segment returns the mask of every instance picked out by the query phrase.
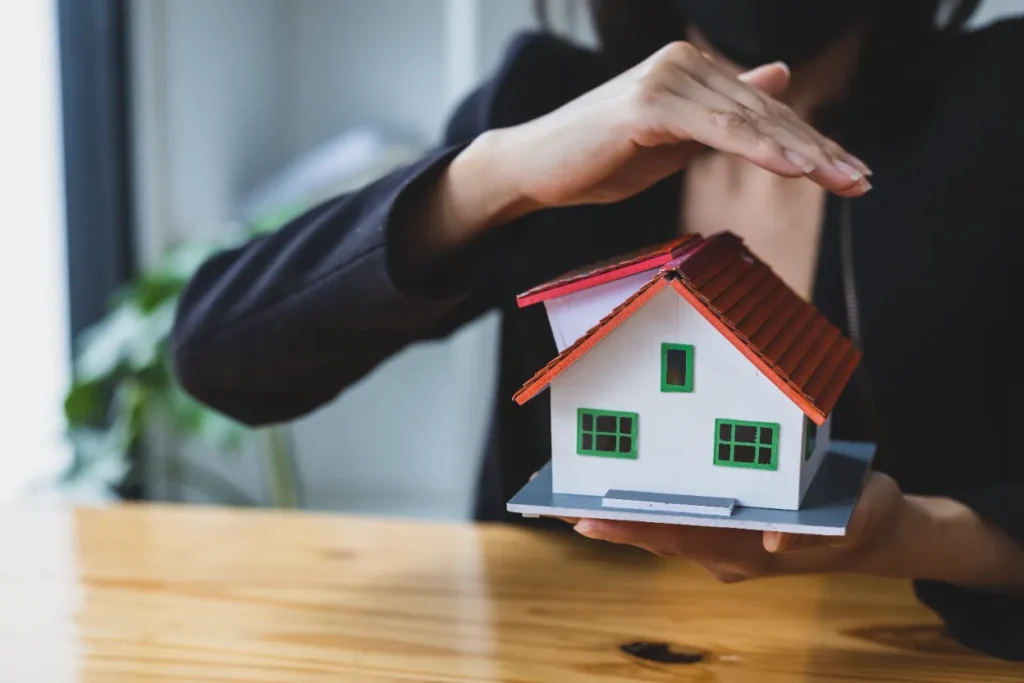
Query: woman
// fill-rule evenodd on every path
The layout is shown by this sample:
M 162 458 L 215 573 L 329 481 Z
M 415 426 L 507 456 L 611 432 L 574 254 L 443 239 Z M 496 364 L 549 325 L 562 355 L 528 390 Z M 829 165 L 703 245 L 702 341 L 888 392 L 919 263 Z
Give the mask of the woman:
M 946 25 L 935 27 L 938 1 L 827 3 L 810 0 L 605 0 L 592 5 L 603 48 L 595 54 L 542 34 L 517 39 L 497 74 L 469 97 L 453 116 L 442 148 L 360 191 L 326 202 L 269 236 L 212 258 L 198 273 L 182 300 L 174 341 L 177 372 L 188 392 L 251 426 L 286 420 L 314 411 L 411 341 L 444 336 L 489 309 L 503 310 L 500 376 L 494 422 L 481 478 L 479 519 L 503 519 L 504 502 L 549 458 L 548 405 L 543 396 L 519 408 L 509 398 L 518 387 L 557 353 L 542 309 L 517 309 L 514 295 L 564 271 L 685 232 L 737 231 L 788 283 L 815 303 L 864 349 L 863 373 L 838 404 L 833 423 L 838 438 L 877 440 L 881 456 L 846 538 L 837 546 L 773 534 L 580 520 L 575 529 L 587 536 L 692 558 L 726 581 L 785 573 L 842 571 L 911 578 L 922 600 L 942 615 L 962 642 L 999 656 L 1024 659 L 1024 458 L 1017 438 L 1019 361 L 1011 356 L 1009 259 L 1020 253 L 1019 223 L 1024 203 L 1023 79 L 1013 73 L 1024 57 L 1024 23 L 1012 20 L 969 35 L 960 30 L 977 3 L 957 2 Z

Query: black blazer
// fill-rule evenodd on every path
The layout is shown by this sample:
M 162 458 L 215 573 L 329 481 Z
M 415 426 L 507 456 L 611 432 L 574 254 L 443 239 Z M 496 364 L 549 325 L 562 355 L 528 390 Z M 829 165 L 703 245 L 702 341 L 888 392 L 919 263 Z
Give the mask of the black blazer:
M 517 309 L 516 294 L 569 269 L 666 238 L 676 232 L 681 183 L 678 175 L 625 202 L 609 206 L 542 211 L 486 236 L 435 282 L 414 282 L 392 266 L 389 256 L 400 227 L 392 217 L 469 142 L 484 130 L 530 121 L 592 88 L 608 77 L 596 55 L 547 35 L 529 34 L 516 38 L 498 72 L 461 103 L 450 122 L 442 145 L 417 163 L 394 172 L 359 191 L 327 201 L 274 233 L 213 257 L 199 270 L 182 298 L 172 341 L 176 373 L 195 398 L 251 426 L 290 420 L 324 405 L 395 352 L 418 340 L 443 337 L 491 308 L 503 312 L 498 390 L 488 446 L 482 462 L 477 518 L 513 520 L 503 511 L 506 500 L 550 457 L 549 406 L 546 392 L 521 408 L 511 401 L 514 390 L 557 354 L 542 306 Z M 1024 543 L 1024 427 L 1019 343 L 1009 320 L 1018 311 L 1019 271 L 1024 213 L 1024 77 L 1024 21 L 1007 21 L 959 38 L 933 107 L 917 131 L 899 142 L 853 149 L 875 170 L 873 192 L 852 202 L 852 249 L 864 360 L 862 376 L 845 392 L 833 416 L 836 438 L 875 439 L 880 445 L 879 464 L 908 492 L 954 496 Z M 961 641 L 999 656 L 1024 658 L 1024 600 L 922 581 L 914 583 L 920 598 L 941 614 Z M 824 314 L 848 334 L 839 263 L 838 200 L 828 198 L 814 300 Z

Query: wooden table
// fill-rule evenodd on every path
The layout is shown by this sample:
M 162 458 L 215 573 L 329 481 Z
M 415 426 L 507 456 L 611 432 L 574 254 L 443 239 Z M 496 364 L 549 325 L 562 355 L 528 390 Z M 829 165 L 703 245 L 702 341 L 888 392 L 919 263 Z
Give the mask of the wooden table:
M 969 653 L 943 638 L 937 619 L 915 602 L 906 583 L 853 578 L 785 578 L 727 586 L 715 583 L 692 565 L 572 537 L 507 528 L 364 520 L 333 516 L 189 508 L 131 506 L 77 511 L 6 509 L 0 517 L 0 681 L 7 683 L 225 681 L 283 682 L 394 681 L 438 682 L 717 681 L 727 682 L 832 681 L 1022 681 L 1024 668 Z M 672 643 L 672 653 L 700 655 L 699 663 L 666 664 L 633 657 L 619 647 L 635 641 Z

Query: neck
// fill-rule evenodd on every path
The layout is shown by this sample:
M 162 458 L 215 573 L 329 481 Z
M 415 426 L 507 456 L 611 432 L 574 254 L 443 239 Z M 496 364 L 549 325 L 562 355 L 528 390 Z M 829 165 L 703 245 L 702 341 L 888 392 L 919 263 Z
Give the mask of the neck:
M 791 81 L 786 93 L 778 99 L 791 107 L 803 120 L 811 120 L 822 107 L 842 100 L 847 95 L 861 59 L 864 31 L 862 23 L 850 30 L 828 48 L 825 52 L 811 60 L 795 67 L 791 64 Z M 715 50 L 695 26 L 687 28 L 687 40 L 713 58 L 724 69 L 738 76 L 745 68 L 730 61 Z

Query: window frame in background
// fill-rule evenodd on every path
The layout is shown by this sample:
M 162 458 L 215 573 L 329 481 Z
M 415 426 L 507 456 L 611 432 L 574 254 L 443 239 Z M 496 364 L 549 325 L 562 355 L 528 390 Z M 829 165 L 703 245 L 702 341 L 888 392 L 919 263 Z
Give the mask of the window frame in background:
M 135 273 L 137 262 L 135 253 L 130 74 L 130 0 L 56 0 L 62 105 L 69 325 L 72 341 L 106 314 L 112 295 Z M 126 499 L 141 499 L 143 492 L 141 483 L 118 489 L 118 495 Z

